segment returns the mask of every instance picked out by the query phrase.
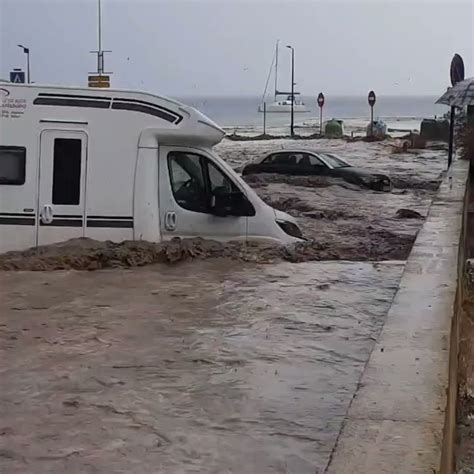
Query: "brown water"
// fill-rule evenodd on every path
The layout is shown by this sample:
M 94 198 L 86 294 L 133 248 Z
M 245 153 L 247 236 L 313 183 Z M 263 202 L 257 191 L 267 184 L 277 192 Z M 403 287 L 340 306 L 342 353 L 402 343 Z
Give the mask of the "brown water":
M 233 264 L 220 259 L 174 266 L 149 266 L 143 269 L 85 272 L 0 273 L 0 340 L 2 368 L 0 472 L 8 473 L 150 473 L 321 473 L 328 461 L 351 398 L 396 289 L 404 265 L 400 263 L 284 263 L 268 266 Z
M 174 263 L 189 259 L 200 259 L 222 257 L 234 260 L 267 263 L 284 260 L 295 262 L 318 260 L 345 260 L 358 261 L 403 260 L 407 258 L 415 238 L 426 216 L 445 164 L 445 152 L 437 147 L 410 153 L 393 153 L 395 141 L 371 143 L 336 140 L 307 140 L 297 144 L 298 148 L 325 150 L 339 153 L 355 165 L 388 173 L 396 186 L 393 192 L 387 193 L 372 191 L 338 179 L 315 177 L 297 177 L 274 175 L 257 175 L 245 177 L 262 199 L 272 206 L 296 217 L 308 242 L 287 248 L 265 245 L 247 245 L 240 243 L 221 244 L 197 239 L 187 241 L 155 244 L 144 242 L 104 243 L 81 239 L 36 250 L 0 255 L 0 269 L 9 270 L 94 269 L 112 267 L 130 267 L 162 262 Z M 290 140 L 276 140 L 241 142 L 225 140 L 215 148 L 229 163 L 240 164 L 273 150 L 295 146 L 295 142 Z M 420 219 L 409 218 L 419 213 Z
M 238 142 L 224 141 L 215 148 L 233 166 L 238 166 L 273 151 L 293 148 L 326 151 L 339 154 L 353 165 L 388 174 L 395 188 L 391 193 L 376 192 L 334 178 L 269 175 L 253 175 L 244 177 L 265 202 L 296 217 L 306 236 L 325 251 L 305 252 L 325 259 L 369 260 L 406 259 L 424 219 L 405 218 L 410 213 L 400 213 L 399 209 L 407 209 L 426 217 L 433 196 L 439 184 L 441 175 L 446 166 L 446 151 L 436 143 L 430 148 L 422 150 L 411 150 L 405 153 L 393 153 L 399 143 L 395 140 L 371 143 L 324 139 L 299 141 L 287 140 L 269 140 L 254 142 Z
M 391 154 L 390 145 L 318 140 L 318 149 L 324 144 L 357 164 L 388 172 L 398 187 L 391 193 L 376 193 L 343 182 L 262 177 L 251 182 L 265 201 L 296 216 L 311 242 L 288 248 L 219 243 L 197 240 L 165 244 L 135 243 L 110 244 L 81 240 L 40 249 L 0 256 L 1 270 L 99 269 L 119 266 L 112 271 L 0 272 L 0 346 L 2 390 L 0 396 L 0 473 L 124 473 L 237 473 L 322 473 L 329 460 L 347 410 L 398 285 L 405 262 L 386 261 L 372 264 L 366 260 L 405 259 L 423 222 L 398 209 L 407 209 L 426 215 L 443 165 L 443 152 L 428 149 L 418 154 Z M 239 163 L 277 146 L 291 146 L 291 141 L 223 143 L 217 149 L 232 163 Z M 297 146 L 314 147 L 310 140 Z

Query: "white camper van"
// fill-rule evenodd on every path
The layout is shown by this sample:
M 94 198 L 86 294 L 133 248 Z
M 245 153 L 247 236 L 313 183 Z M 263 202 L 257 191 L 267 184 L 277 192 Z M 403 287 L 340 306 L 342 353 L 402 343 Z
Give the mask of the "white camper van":
M 287 243 L 301 239 L 301 233 L 293 217 L 267 206 L 244 181 L 221 159 L 211 149 L 222 140 L 224 133 L 217 125 L 194 109 L 172 100 L 141 92 L 1 83 L 0 92 L 0 252 L 24 249 L 80 237 L 114 241 L 133 240 L 163 241 L 174 237 L 189 238 L 198 236 L 222 241 L 238 239 L 265 240 Z

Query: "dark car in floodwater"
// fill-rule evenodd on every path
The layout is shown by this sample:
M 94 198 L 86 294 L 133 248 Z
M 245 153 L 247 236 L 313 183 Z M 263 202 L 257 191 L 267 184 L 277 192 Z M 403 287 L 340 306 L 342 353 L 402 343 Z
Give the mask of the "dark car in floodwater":
M 261 158 L 246 165 L 242 169 L 242 175 L 246 175 L 263 173 L 280 174 L 299 176 L 325 176 L 341 178 L 348 182 L 375 190 L 380 191 L 390 191 L 392 187 L 390 179 L 387 175 L 362 168 L 354 167 L 337 155 L 332 153 L 306 150 L 282 150 L 270 153 Z

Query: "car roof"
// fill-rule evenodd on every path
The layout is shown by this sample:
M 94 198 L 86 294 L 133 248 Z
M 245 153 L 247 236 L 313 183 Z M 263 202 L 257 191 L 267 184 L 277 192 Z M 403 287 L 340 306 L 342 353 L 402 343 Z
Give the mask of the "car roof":
M 270 151 L 265 154 L 265 156 L 267 156 L 271 154 L 282 153 L 299 153 L 328 154 L 337 154 L 327 150 L 303 149 L 300 149 L 292 148 L 290 149 L 279 149 Z
M 278 149 L 270 151 L 269 151 L 264 154 L 258 159 L 257 158 L 257 162 L 261 162 L 269 156 L 274 154 L 281 153 L 310 153 L 318 155 L 319 154 L 336 154 L 331 151 L 320 150 L 308 149 L 303 149 L 292 148 L 288 149 Z

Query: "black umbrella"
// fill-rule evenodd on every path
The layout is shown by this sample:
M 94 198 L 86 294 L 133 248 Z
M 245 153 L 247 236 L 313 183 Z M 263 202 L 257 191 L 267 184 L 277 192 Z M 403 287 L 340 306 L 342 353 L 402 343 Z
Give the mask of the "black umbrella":
M 438 104 L 442 104 L 447 105 L 453 107 L 457 107 L 474 106 L 474 78 L 470 78 L 464 80 L 457 83 L 453 86 L 448 89 L 436 102 Z

